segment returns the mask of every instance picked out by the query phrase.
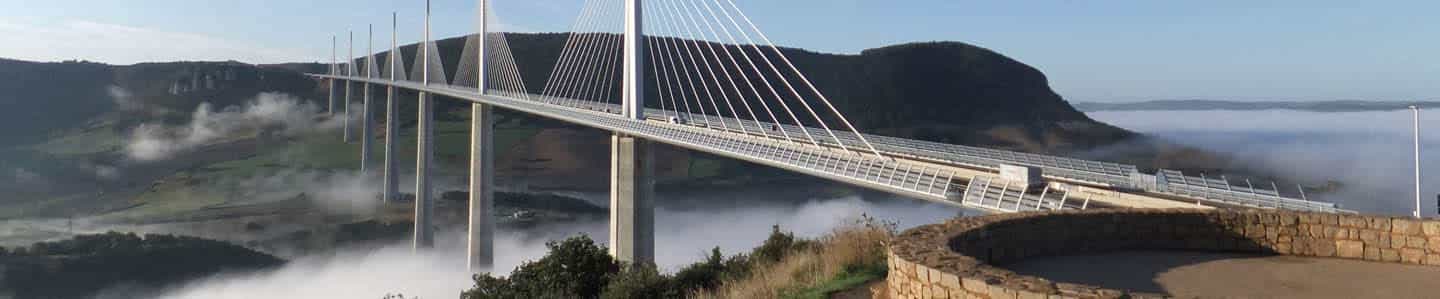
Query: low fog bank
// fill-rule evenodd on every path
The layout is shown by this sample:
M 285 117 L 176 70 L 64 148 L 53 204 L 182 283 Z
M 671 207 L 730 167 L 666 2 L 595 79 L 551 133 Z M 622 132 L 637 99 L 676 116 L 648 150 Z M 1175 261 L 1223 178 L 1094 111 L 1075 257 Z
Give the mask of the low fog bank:
M 1370 112 L 1308 112 L 1288 110 L 1268 110 L 1264 111 L 1132 111 L 1094 112 L 1088 113 L 1092 118 L 1121 127 L 1149 134 L 1175 142 L 1230 154 L 1240 163 L 1274 171 L 1281 175 L 1311 184 L 1321 184 L 1329 180 L 1339 181 L 1344 185 L 1337 193 L 1311 194 L 1312 199 L 1341 203 L 1345 208 L 1374 213 L 1409 215 L 1414 206 L 1412 115 L 1410 111 Z M 1425 154 L 1422 171 L 1429 174 L 1423 179 L 1422 210 L 1428 216 L 1436 213 L 1436 186 L 1440 184 L 1440 161 L 1435 154 Z M 1422 128 L 1422 153 L 1440 150 L 1440 128 Z M 1440 114 L 1422 112 L 1422 126 L 1440 124 Z
M 425 298 L 453 298 L 473 285 L 464 267 L 462 228 L 452 228 L 438 234 L 436 251 L 414 254 L 407 243 L 395 244 L 376 250 L 343 249 L 331 255 L 300 258 L 279 270 L 249 275 L 222 275 L 196 282 L 169 292 L 161 298 L 379 298 L 384 295 L 398 293 Z M 892 198 L 863 199 L 858 196 L 833 199 L 815 199 L 795 204 L 761 204 L 757 201 L 735 206 L 715 205 L 711 207 L 674 209 L 663 205 L 658 207 L 656 220 L 657 264 L 668 271 L 700 260 L 706 251 L 718 245 L 726 254 L 749 251 L 767 237 L 773 224 L 806 237 L 820 236 L 838 227 L 858 221 L 864 215 L 897 223 L 903 228 L 940 221 L 957 215 L 959 209 L 906 199 Z M 503 230 L 496 233 L 496 272 L 506 274 L 524 261 L 537 259 L 545 253 L 545 242 L 586 233 L 600 243 L 607 239 L 606 223 L 601 221 L 586 222 L 544 226 L 526 231 Z
M 126 151 L 128 157 L 138 161 L 151 161 L 167 159 L 176 154 L 190 151 L 214 142 L 250 133 L 277 134 L 291 136 L 314 131 L 337 129 L 343 125 L 344 117 L 332 117 L 325 113 L 316 105 L 292 95 L 277 93 L 261 93 L 244 105 L 226 107 L 221 110 L 214 110 L 209 103 L 202 103 L 192 114 L 188 123 L 176 126 L 150 123 L 143 124 L 133 130 Z M 117 95 L 116 99 L 125 98 Z

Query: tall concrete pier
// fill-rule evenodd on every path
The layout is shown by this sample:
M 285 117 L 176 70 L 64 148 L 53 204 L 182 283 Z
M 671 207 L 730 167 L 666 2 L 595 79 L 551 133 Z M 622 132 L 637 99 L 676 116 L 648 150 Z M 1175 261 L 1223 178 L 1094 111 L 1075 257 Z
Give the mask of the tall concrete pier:
M 361 138 L 360 168 L 362 177 L 369 178 L 371 174 L 370 171 L 374 139 L 373 127 L 374 121 L 373 112 L 371 111 L 372 103 L 372 85 L 369 83 L 363 83 L 363 99 L 361 111 L 362 115 L 361 120 L 361 130 L 360 134 Z M 365 78 L 376 78 L 373 45 L 373 25 L 370 25 L 369 32 L 367 54 L 365 60 Z
M 621 261 L 635 263 L 653 263 L 654 255 L 654 202 L 652 154 L 648 142 L 634 137 L 616 135 L 612 136 L 611 149 L 612 153 L 611 164 L 609 243 L 610 254 Z
M 334 79 L 329 79 L 329 85 L 328 100 L 327 113 L 332 116 L 335 114 L 335 110 L 337 97 L 336 80 Z M 330 75 L 338 75 L 338 61 L 336 57 L 338 46 L 337 36 L 332 36 L 332 63 L 330 66 Z
M 396 87 L 387 85 L 386 98 L 385 136 L 382 181 L 382 201 L 388 202 L 397 198 L 398 194 L 398 162 L 395 154 L 398 131 L 398 104 L 396 100 Z M 387 56 L 390 72 L 389 81 L 397 81 L 397 74 L 404 69 L 399 59 L 400 55 L 393 55 L 398 52 L 398 15 L 392 12 L 392 42 L 391 55 Z
M 654 263 L 654 204 L 652 155 L 648 141 L 615 133 L 612 137 L 611 147 L 610 222 L 609 227 L 610 253 L 620 261 L 635 263 Z M 625 0 L 625 33 L 624 42 L 622 115 L 636 121 L 644 121 L 643 75 L 641 66 L 645 57 L 642 9 L 640 0 Z
M 433 208 L 430 167 L 433 160 L 433 95 L 420 91 L 418 104 L 416 185 L 414 215 L 414 249 L 419 250 L 434 247 L 432 216 Z M 429 73 L 430 62 L 429 55 L 424 54 L 430 52 L 430 2 L 427 0 L 426 7 L 424 40 L 421 44 L 422 66 L 422 82 L 428 86 L 430 82 Z
M 494 209 L 493 205 L 494 183 L 494 170 L 493 123 L 490 106 L 478 103 L 472 104 L 469 198 L 467 249 L 467 265 L 471 273 L 479 272 L 493 265 L 494 247 Z M 478 39 L 477 88 L 480 94 L 485 94 L 487 89 L 487 56 L 486 38 L 488 34 L 487 18 L 488 0 L 478 0 L 477 10 L 478 18 Z
M 494 226 L 495 226 L 493 201 L 494 187 L 493 181 L 494 175 L 493 122 L 490 106 L 482 104 L 472 104 L 472 131 L 469 196 L 469 213 L 467 247 L 468 266 L 471 272 L 478 272 L 493 265 L 494 243 Z
M 344 112 L 343 141 L 348 144 L 352 141 L 350 124 L 351 117 L 350 104 L 353 100 L 352 86 L 353 82 L 346 81 L 345 86 L 345 94 L 343 106 Z M 354 39 L 353 30 L 349 34 L 350 38 L 349 49 L 349 54 L 347 57 L 345 75 L 348 76 L 356 76 L 355 71 L 353 50 L 354 46 Z

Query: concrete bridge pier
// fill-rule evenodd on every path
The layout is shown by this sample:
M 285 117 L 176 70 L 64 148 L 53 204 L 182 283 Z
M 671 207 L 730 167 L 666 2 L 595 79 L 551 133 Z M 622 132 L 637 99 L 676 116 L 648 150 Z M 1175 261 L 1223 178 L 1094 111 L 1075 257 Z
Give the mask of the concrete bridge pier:
M 654 183 L 651 146 L 647 140 L 617 134 L 612 136 L 612 146 L 610 198 L 609 246 L 610 254 L 621 261 L 633 263 L 654 263 Z
M 417 251 L 434 247 L 433 226 L 431 216 L 433 211 L 432 192 L 430 176 L 430 167 L 433 161 L 433 95 L 420 91 L 418 104 L 417 139 L 417 158 L 416 185 L 414 215 L 414 247 Z M 425 53 L 429 53 L 430 31 L 430 1 L 426 0 L 424 38 L 419 54 L 423 57 L 421 82 L 427 87 L 430 83 L 429 70 L 431 61 Z
M 414 248 L 418 250 L 430 248 L 434 246 L 433 227 L 431 216 L 433 211 L 432 191 L 430 175 L 433 158 L 433 95 L 421 91 L 419 96 L 417 134 L 417 154 L 415 203 L 414 212 Z
M 396 88 L 392 85 L 387 85 L 386 89 L 385 118 L 385 135 L 382 182 L 382 202 L 387 202 L 397 199 L 398 193 L 398 163 L 395 155 L 398 132 L 398 103 L 396 99 Z M 386 63 L 390 66 L 389 78 L 392 82 L 397 80 L 396 74 L 404 69 L 399 62 L 398 55 L 387 57 Z M 401 53 L 398 49 L 398 14 L 392 12 L 392 47 L 390 53 Z
M 337 88 L 337 83 L 338 79 L 327 79 L 328 83 L 328 101 L 327 112 L 330 116 L 334 116 L 337 99 L 339 90 Z
M 386 104 L 384 154 L 383 160 L 382 181 L 382 202 L 388 202 L 396 199 L 398 195 L 398 163 L 396 155 L 396 141 L 398 134 L 398 127 L 397 123 L 398 115 L 398 104 L 396 100 L 396 91 L 395 87 L 389 86 L 386 92 Z
M 471 273 L 477 273 L 493 266 L 494 256 L 494 229 L 495 225 L 493 200 L 494 190 L 494 156 L 492 107 L 479 103 L 472 104 L 471 126 L 470 169 L 467 250 L 467 265 Z M 488 33 L 486 15 L 488 7 L 486 0 L 477 0 L 478 30 L 479 34 L 477 60 L 477 91 L 485 95 L 488 84 L 485 74 L 487 69 L 487 52 L 485 38 Z
M 351 130 L 351 118 L 350 103 L 354 100 L 352 90 L 353 82 L 345 81 L 344 113 L 343 140 L 347 144 L 352 142 Z M 349 53 L 347 57 L 345 74 L 348 76 L 356 76 L 356 69 L 354 65 L 354 35 L 352 30 L 349 34 L 350 38 L 349 45 Z
M 470 178 L 469 187 L 469 210 L 467 248 L 467 259 L 470 272 L 477 273 L 492 266 L 494 255 L 494 229 L 495 225 L 493 200 L 494 190 L 494 154 L 492 107 L 477 103 L 472 105 Z
M 623 262 L 654 264 L 654 212 L 653 171 L 651 147 L 648 141 L 630 136 L 615 134 L 612 138 L 612 146 L 610 200 L 609 248 L 611 255 Z M 625 0 L 623 73 L 622 90 L 622 115 L 634 121 L 644 122 L 643 78 L 644 40 L 641 0 Z
M 373 146 L 375 136 L 373 132 L 374 117 L 371 110 L 372 100 L 372 90 L 373 86 L 369 83 L 363 83 L 363 100 L 361 110 L 362 115 L 361 119 L 360 134 L 360 144 L 361 148 L 360 159 L 360 168 L 361 176 L 368 180 L 370 176 Z
M 343 81 L 344 89 L 343 108 L 344 112 L 343 141 L 348 144 L 352 142 L 351 129 L 351 121 L 350 102 L 353 101 L 353 96 L 352 87 L 355 83 L 348 81 Z

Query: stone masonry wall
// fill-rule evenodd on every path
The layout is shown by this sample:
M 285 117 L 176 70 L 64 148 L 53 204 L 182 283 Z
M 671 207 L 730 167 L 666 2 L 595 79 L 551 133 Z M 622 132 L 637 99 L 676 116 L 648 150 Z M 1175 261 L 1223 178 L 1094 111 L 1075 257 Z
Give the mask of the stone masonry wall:
M 890 298 L 1161 298 L 1165 295 L 1125 291 L 1086 285 L 1053 282 L 1037 277 L 1020 275 L 997 266 L 1031 257 L 1137 249 L 1156 249 L 1260 253 L 1349 259 L 1440 266 L 1440 219 L 1421 220 L 1409 218 L 1264 210 L 1131 210 L 1119 209 L 1005 214 L 953 219 L 943 223 L 923 226 L 905 231 L 890 245 L 888 254 L 890 270 L 887 281 Z

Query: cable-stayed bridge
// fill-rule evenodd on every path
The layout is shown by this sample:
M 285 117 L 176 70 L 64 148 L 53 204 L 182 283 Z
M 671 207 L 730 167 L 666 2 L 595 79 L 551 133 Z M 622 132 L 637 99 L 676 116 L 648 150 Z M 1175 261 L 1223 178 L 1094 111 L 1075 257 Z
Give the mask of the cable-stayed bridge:
M 434 97 L 472 102 L 470 185 L 470 266 L 488 266 L 493 255 L 493 108 L 506 109 L 612 132 L 610 245 L 612 254 L 625 261 L 648 262 L 653 258 L 653 185 L 650 143 L 661 143 L 784 169 L 865 188 L 988 212 L 1008 212 L 1109 207 L 1143 207 L 1272 208 L 1345 213 L 1335 204 L 1311 201 L 1282 194 L 1273 184 L 1268 188 L 1234 184 L 1224 177 L 1192 176 L 1166 169 L 1153 174 L 1141 173 L 1136 166 L 864 134 L 857 129 L 789 57 L 731 0 L 587 0 L 548 75 L 524 74 L 513 52 L 506 34 L 489 30 L 494 15 L 486 0 L 480 0 L 477 34 L 469 36 L 455 72 L 446 73 L 436 43 L 431 39 L 428 1 L 425 34 L 413 61 L 406 63 L 392 32 L 389 54 L 377 56 L 372 44 L 363 57 L 354 56 L 354 35 L 350 35 L 350 59 L 332 61 L 329 74 L 311 74 L 330 82 L 330 111 L 343 109 L 347 116 L 345 140 L 360 139 L 362 172 L 373 171 L 374 102 L 384 88 L 385 136 L 397 136 L 398 112 L 398 91 L 418 92 L 419 113 L 416 176 L 415 247 L 429 247 L 434 242 L 430 227 L 433 193 L 430 176 L 434 149 Z M 381 166 L 385 201 L 397 198 L 398 167 L 394 139 L 386 137 Z M 350 103 L 361 98 L 359 129 L 350 129 Z M 903 99 L 895 99 L 890 105 L 904 105 Z

